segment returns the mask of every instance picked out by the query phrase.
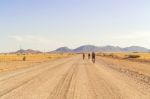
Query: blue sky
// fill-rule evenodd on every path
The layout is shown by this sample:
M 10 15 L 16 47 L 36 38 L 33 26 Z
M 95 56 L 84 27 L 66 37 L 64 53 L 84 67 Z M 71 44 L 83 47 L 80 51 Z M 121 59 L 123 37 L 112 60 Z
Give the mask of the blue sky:
M 29 48 L 44 51 L 49 51 L 61 46 L 67 46 L 71 48 L 74 48 L 81 45 L 88 44 L 92 44 L 100 46 L 109 45 L 119 46 L 124 47 L 126 46 L 137 45 L 145 47 L 150 48 L 150 38 L 149 40 L 150 34 L 150 0 L 0 0 L 0 43 L 1 47 L 0 48 L 0 52 L 14 51 L 20 48 L 18 47 L 20 46 L 25 49 Z

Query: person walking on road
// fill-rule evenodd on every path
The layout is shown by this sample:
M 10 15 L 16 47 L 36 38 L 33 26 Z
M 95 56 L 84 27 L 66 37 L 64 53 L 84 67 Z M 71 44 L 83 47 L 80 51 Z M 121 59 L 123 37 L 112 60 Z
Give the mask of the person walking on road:
M 91 56 L 89 52 L 88 57 L 89 60 Z
M 83 61 L 85 58 L 85 53 L 83 53 Z
M 95 53 L 96 52 L 92 52 L 92 62 L 95 63 L 95 57 L 96 59 Z

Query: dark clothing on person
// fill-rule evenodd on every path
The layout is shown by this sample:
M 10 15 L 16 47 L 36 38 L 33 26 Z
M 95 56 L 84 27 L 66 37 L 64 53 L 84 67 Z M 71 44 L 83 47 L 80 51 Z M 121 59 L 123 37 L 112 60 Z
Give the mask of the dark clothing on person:
M 91 56 L 89 52 L 88 57 L 89 60 Z
M 94 52 L 92 52 L 92 62 L 95 63 L 95 58 L 96 56 Z
M 92 59 L 95 59 L 95 53 L 93 51 L 92 55 Z
M 83 61 L 85 58 L 85 54 L 83 52 Z

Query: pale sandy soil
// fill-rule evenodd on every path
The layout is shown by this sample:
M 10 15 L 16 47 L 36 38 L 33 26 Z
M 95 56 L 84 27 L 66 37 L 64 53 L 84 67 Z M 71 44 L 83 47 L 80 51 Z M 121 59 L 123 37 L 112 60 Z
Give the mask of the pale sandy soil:
M 0 62 L 0 72 L 6 72 L 9 71 L 7 72 L 11 71 L 23 68 L 27 68 L 32 66 L 40 64 L 46 62 L 43 60 L 44 61 L 40 60 L 42 61 L 10 61 L 4 62 Z
M 150 99 L 150 87 L 149 80 L 142 80 L 138 78 L 138 73 L 145 77 L 149 78 L 150 72 L 150 65 L 142 63 L 127 61 L 122 61 L 114 59 L 99 57 L 94 65 L 90 60 L 87 59 L 83 61 L 81 56 L 74 56 L 70 58 L 59 59 L 45 62 L 29 68 L 26 68 L 4 73 L 0 73 L 0 99 Z

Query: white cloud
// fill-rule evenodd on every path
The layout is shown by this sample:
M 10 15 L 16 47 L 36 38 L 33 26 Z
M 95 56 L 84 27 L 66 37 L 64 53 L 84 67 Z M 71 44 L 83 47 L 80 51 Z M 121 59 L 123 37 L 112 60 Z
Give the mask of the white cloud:
M 124 34 L 113 37 L 116 39 L 149 39 L 150 35 L 150 32 L 134 32 L 136 33 Z
M 112 37 L 112 43 L 113 41 L 116 45 L 125 46 L 123 47 L 127 46 L 136 45 L 145 47 L 150 48 L 150 44 L 149 46 L 150 42 L 150 38 L 149 40 L 150 34 L 150 32 L 134 32 L 136 33 L 125 34 L 119 35 Z
M 16 36 L 11 36 L 9 37 L 18 41 L 23 41 L 23 38 L 19 36 L 15 35 Z
M 14 36 L 9 36 L 9 39 L 10 37 L 13 41 L 12 42 L 14 43 L 13 47 L 15 45 L 19 46 L 17 45 L 21 45 L 23 49 L 29 49 L 29 48 L 43 51 L 43 49 L 46 51 L 48 51 L 56 49 L 58 46 L 59 48 L 60 43 L 59 45 L 60 42 L 57 42 L 56 39 L 55 39 L 51 37 L 51 39 L 48 38 L 50 37 L 46 37 L 38 35 L 12 35 Z
M 19 42 L 33 43 L 47 44 L 53 42 L 48 39 L 48 38 L 40 36 L 34 35 L 14 35 L 9 37 Z

